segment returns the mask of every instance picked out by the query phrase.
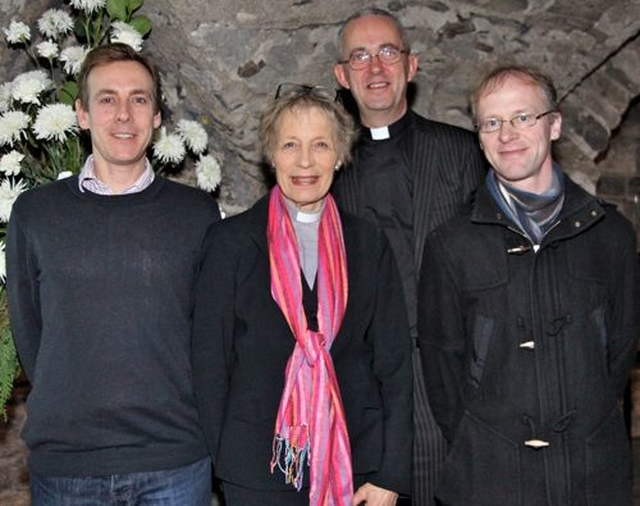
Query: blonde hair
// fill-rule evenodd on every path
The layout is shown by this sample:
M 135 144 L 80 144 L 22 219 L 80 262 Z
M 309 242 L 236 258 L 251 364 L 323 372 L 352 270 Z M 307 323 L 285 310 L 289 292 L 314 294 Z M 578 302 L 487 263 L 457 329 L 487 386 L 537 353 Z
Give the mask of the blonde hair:
M 477 114 L 477 108 L 480 97 L 485 94 L 493 90 L 500 85 L 509 77 L 515 77 L 531 83 L 532 85 L 537 86 L 542 93 L 543 98 L 546 102 L 547 109 L 555 111 L 558 109 L 557 98 L 557 92 L 553 83 L 550 77 L 534 68 L 529 66 L 519 65 L 507 65 L 498 67 L 487 74 L 472 94 L 470 98 L 470 106 L 474 121 L 478 121 Z

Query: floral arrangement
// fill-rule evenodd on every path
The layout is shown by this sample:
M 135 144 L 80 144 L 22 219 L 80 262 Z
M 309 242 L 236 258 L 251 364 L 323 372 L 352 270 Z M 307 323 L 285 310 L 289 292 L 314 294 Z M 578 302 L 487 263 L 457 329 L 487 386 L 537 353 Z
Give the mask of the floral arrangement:
M 77 78 L 84 58 L 90 49 L 107 42 L 123 42 L 140 51 L 152 27 L 147 17 L 137 13 L 145 0 L 65 0 L 66 9 L 48 9 L 37 22 L 37 28 L 33 30 L 25 23 L 14 20 L 2 30 L 9 48 L 24 51 L 33 69 L 19 74 L 11 81 L 0 85 L 0 417 L 6 418 L 5 406 L 20 370 L 8 320 L 4 281 L 6 274 L 4 253 L 6 230 L 13 203 L 20 193 L 30 188 L 80 172 L 88 151 L 81 138 L 73 106 L 79 92 Z M 183 167 L 188 156 L 193 159 L 197 186 L 206 191 L 215 191 L 221 179 L 220 168 L 215 158 L 207 153 L 208 134 L 198 121 L 180 119 L 171 131 L 165 127 L 160 128 L 148 155 L 156 172 L 175 172 Z

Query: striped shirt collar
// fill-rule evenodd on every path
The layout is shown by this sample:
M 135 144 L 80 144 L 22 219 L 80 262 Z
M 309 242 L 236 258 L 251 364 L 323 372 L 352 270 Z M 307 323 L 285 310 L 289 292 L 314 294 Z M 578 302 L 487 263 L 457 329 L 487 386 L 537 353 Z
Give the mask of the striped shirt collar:
M 79 175 L 79 188 L 81 192 L 89 191 L 96 194 L 103 195 L 115 195 L 108 185 L 99 180 L 95 174 L 95 164 L 93 155 L 89 155 Z M 124 190 L 121 194 L 132 194 L 141 192 L 151 185 L 155 178 L 155 174 L 148 159 L 145 158 L 145 169 L 138 179 L 129 187 Z

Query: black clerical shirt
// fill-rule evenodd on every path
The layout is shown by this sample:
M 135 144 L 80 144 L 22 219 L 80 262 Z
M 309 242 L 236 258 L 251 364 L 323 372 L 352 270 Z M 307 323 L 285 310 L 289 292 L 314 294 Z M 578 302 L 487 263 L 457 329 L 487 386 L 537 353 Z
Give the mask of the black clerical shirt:
M 380 224 L 389 239 L 396 258 L 401 275 L 412 335 L 416 338 L 416 302 L 417 274 L 414 261 L 413 230 L 412 179 L 408 155 L 411 151 L 409 144 L 412 138 L 410 129 L 411 115 L 407 114 L 397 122 L 387 127 L 372 130 L 363 127 L 352 165 L 358 173 L 358 201 L 357 214 Z

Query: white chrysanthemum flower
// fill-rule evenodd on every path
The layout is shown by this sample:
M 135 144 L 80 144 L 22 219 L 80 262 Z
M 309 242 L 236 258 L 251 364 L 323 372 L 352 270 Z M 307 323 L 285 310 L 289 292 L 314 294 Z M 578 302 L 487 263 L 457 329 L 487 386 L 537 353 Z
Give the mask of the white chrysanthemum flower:
M 71 6 L 77 9 L 82 10 L 90 14 L 99 9 L 103 8 L 106 4 L 106 0 L 70 0 Z
M 6 264 L 5 245 L 4 241 L 0 241 L 0 282 L 4 282 L 6 278 Z
M 18 175 L 21 171 L 21 163 L 25 156 L 25 155 L 15 150 L 13 150 L 8 153 L 4 154 L 0 159 L 0 171 L 8 176 L 14 176 Z
M 143 39 L 141 34 L 132 26 L 122 21 L 113 21 L 110 39 L 110 43 L 124 43 L 134 48 L 134 50 L 139 52 L 142 48 Z
M 206 191 L 214 191 L 220 183 L 221 179 L 221 172 L 219 163 L 212 155 L 206 155 L 199 158 L 195 166 L 196 182 L 198 187 Z
M 167 134 L 165 126 L 159 129 L 156 141 L 153 145 L 153 150 L 154 156 L 164 163 L 176 164 L 182 161 L 186 153 L 186 149 L 180 136 L 176 134 Z
M 194 154 L 199 155 L 207 149 L 208 141 L 208 135 L 205 129 L 199 122 L 191 120 L 182 119 L 178 122 L 176 130 L 186 145 Z
M 4 113 L 0 116 L 0 146 L 8 145 L 12 147 L 14 143 L 19 141 L 21 138 L 26 136 L 26 130 L 30 122 L 30 118 L 25 112 L 11 110 Z
M 9 179 L 4 179 L 0 185 L 0 221 L 4 222 L 8 222 L 9 220 L 13 204 L 19 195 L 27 189 L 26 184 L 22 181 L 15 183 Z
M 58 56 L 59 49 L 58 44 L 52 41 L 47 40 L 40 43 L 36 45 L 36 50 L 39 56 L 48 59 L 53 59 Z
M 48 9 L 38 21 L 38 28 L 41 34 L 49 38 L 56 40 L 60 37 L 72 31 L 74 23 L 70 15 L 66 12 L 59 9 Z
M 9 83 L 4 83 L 0 85 L 0 114 L 1 114 L 9 110 L 11 105 L 12 99 L 12 82 L 7 82 Z
M 63 63 L 64 73 L 75 76 L 79 74 L 83 62 L 89 50 L 87 47 L 81 46 L 70 46 L 61 51 L 59 59 Z
M 6 39 L 9 44 L 17 44 L 27 42 L 31 39 L 31 35 L 29 26 L 22 22 L 15 21 L 11 21 L 11 22 L 8 28 L 3 29 Z
M 39 110 L 32 128 L 36 138 L 40 140 L 54 140 L 62 143 L 66 141 L 67 135 L 78 131 L 78 127 L 76 115 L 71 106 L 61 103 L 55 103 L 44 106 Z
M 14 80 L 12 84 L 12 95 L 14 99 L 24 103 L 31 103 L 40 104 L 39 94 L 53 87 L 53 83 L 44 70 L 35 70 L 18 75 Z

